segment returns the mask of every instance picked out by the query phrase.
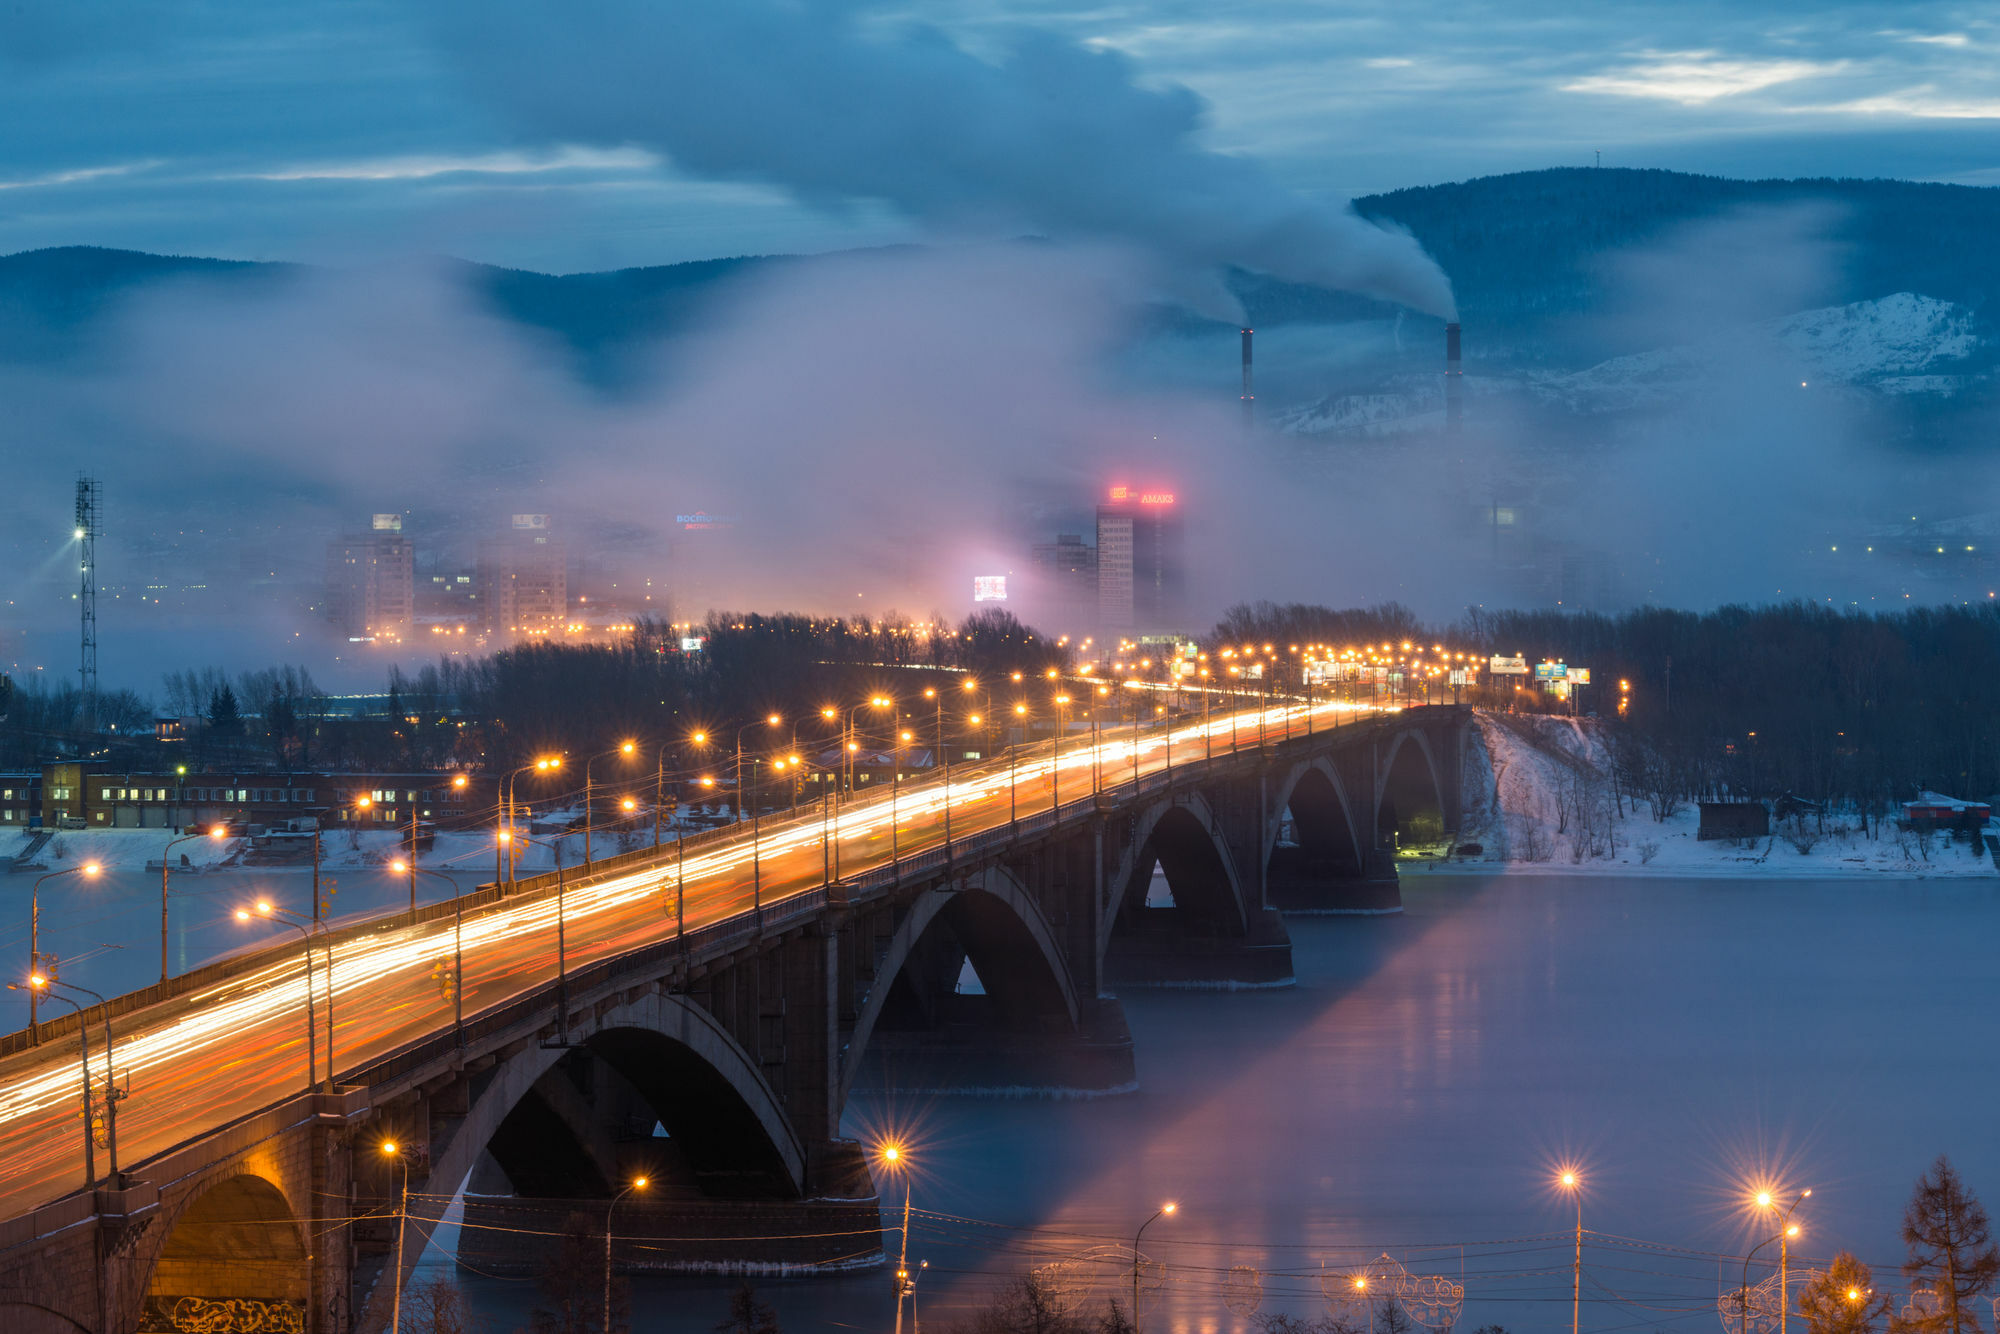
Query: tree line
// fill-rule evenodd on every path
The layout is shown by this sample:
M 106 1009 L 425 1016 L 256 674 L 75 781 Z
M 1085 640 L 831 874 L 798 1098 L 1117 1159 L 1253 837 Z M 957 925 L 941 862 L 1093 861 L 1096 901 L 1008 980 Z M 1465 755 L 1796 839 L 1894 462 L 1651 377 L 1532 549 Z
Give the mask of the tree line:
M 304 666 L 287 665 L 233 673 L 214 667 L 167 672 L 156 700 L 126 690 L 99 694 L 94 729 L 79 689 L 33 681 L 0 697 L 0 765 L 23 767 L 82 752 L 110 764 L 149 769 L 170 762 L 271 769 L 430 770 L 449 764 L 501 767 L 553 749 L 572 753 L 607 749 L 632 736 L 658 744 L 700 728 L 720 736 L 775 712 L 808 736 L 824 727 L 819 711 L 888 692 L 918 713 L 927 672 L 949 671 L 997 681 L 1070 665 L 1070 650 L 1002 610 L 988 609 L 960 621 L 818 617 L 801 614 L 716 613 L 695 630 L 643 620 L 627 640 L 613 644 L 523 643 L 477 659 L 447 657 L 413 670 L 391 666 L 380 707 L 340 711 Z M 169 760 L 151 734 L 156 712 L 184 722 L 188 730 Z M 683 636 L 702 640 L 698 651 L 682 651 Z
M 1991 686 L 2000 670 L 2000 606 L 1922 607 L 1879 614 L 1792 602 L 1758 607 L 1726 606 L 1702 613 L 1645 607 L 1616 615 L 1473 609 L 1449 624 L 1427 625 L 1398 603 L 1346 611 L 1306 605 L 1248 604 L 1230 609 L 1210 637 L 1215 643 L 1441 642 L 1456 650 L 1554 660 L 1591 668 L 1593 682 L 1579 698 L 1580 709 L 1597 713 L 1648 780 L 1681 800 L 1790 794 L 1815 802 L 1880 812 L 1926 788 L 1975 799 L 2000 790 L 2000 695 Z M 1511 705 L 1510 691 L 1486 699 Z

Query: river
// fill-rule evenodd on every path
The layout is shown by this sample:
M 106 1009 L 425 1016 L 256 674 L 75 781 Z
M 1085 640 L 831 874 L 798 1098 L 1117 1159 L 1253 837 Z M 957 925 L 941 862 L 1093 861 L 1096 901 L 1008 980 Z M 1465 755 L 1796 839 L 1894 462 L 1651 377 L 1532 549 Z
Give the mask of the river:
M 1385 1252 L 1412 1271 L 1464 1282 L 1463 1331 L 1495 1322 L 1514 1332 L 1568 1328 L 1574 1213 L 1551 1180 L 1562 1162 L 1583 1173 L 1584 1330 L 1716 1329 L 1715 1298 L 1759 1233 L 1743 1203 L 1751 1180 L 1815 1192 L 1797 1211 L 1806 1257 L 1848 1247 L 1876 1266 L 1877 1287 L 1901 1292 L 1899 1218 L 1913 1180 L 1939 1152 L 1949 1153 L 1973 1188 L 2000 1202 L 2000 1149 L 1992 1132 L 2000 989 L 1991 955 L 2000 934 L 2000 882 L 1873 879 L 1831 881 L 1441 875 L 1405 878 L 1405 913 L 1383 918 L 1290 918 L 1298 986 L 1254 992 L 1126 991 L 1142 1088 L 1130 1096 L 1068 1101 L 927 1100 L 916 1107 L 857 1102 L 845 1129 L 860 1139 L 894 1129 L 915 1161 L 912 1259 L 928 1260 L 916 1306 L 933 1329 L 964 1319 L 1023 1268 L 1120 1241 L 1168 1198 L 1181 1208 L 1150 1225 L 1143 1249 L 1166 1273 L 1145 1301 L 1147 1330 L 1200 1334 L 1250 1328 L 1247 1308 L 1324 1315 L 1321 1267 L 1338 1276 Z M 143 985 L 157 968 L 157 879 L 125 872 L 68 891 L 48 937 L 91 985 Z M 885 1273 L 759 1284 L 788 1330 L 890 1328 L 894 1310 Z M 732 1282 L 641 1277 L 632 1283 L 636 1330 L 695 1334 L 720 1320 Z M 250 877 L 224 872 L 184 878 L 191 962 L 233 941 L 225 907 L 251 890 Z M 462 1276 L 495 1334 L 528 1325 L 534 1284 Z M 403 882 L 380 871 L 340 871 L 343 911 L 393 902 Z M 256 880 L 304 903 L 306 876 L 282 871 Z M 1126 1284 L 1115 1264 L 1098 1296 Z M 84 957 L 106 939 L 129 946 Z
M 1497 1323 L 1516 1333 L 1569 1326 L 1574 1212 L 1551 1180 L 1562 1162 L 1583 1173 L 1584 1330 L 1717 1329 L 1716 1292 L 1739 1281 L 1741 1253 L 1762 1236 L 1744 1203 L 1751 1180 L 1813 1193 L 1796 1212 L 1806 1257 L 1850 1248 L 1875 1266 L 1877 1287 L 1901 1292 L 1899 1218 L 1915 1177 L 1946 1151 L 1973 1187 L 2000 1203 L 2000 1148 L 1992 1131 L 2000 992 L 1991 952 L 2000 935 L 2000 885 L 1908 880 L 1784 881 L 1441 875 L 1406 878 L 1404 914 L 1377 918 L 1291 918 L 1298 986 L 1266 992 L 1127 991 L 1142 1088 L 1134 1095 L 1082 1102 L 936 1099 L 915 1107 L 853 1106 L 847 1132 L 865 1137 L 890 1124 L 908 1132 L 915 1161 L 912 1259 L 926 1259 L 917 1312 L 932 1329 L 966 1319 L 1008 1274 L 1100 1244 L 1116 1245 L 1167 1198 L 1181 1207 L 1149 1227 L 1143 1249 L 1168 1275 L 1145 1299 L 1147 1329 L 1199 1334 L 1252 1327 L 1232 1306 L 1324 1316 L 1320 1266 L 1341 1273 L 1386 1251 L 1413 1272 L 1463 1280 L 1462 1331 Z M 890 1328 L 894 1308 L 885 1274 L 759 1284 L 789 1330 Z M 729 1282 L 641 1277 L 632 1284 L 636 1331 L 708 1331 L 723 1316 Z M 477 1306 L 500 1331 L 527 1324 L 534 1285 L 467 1277 Z

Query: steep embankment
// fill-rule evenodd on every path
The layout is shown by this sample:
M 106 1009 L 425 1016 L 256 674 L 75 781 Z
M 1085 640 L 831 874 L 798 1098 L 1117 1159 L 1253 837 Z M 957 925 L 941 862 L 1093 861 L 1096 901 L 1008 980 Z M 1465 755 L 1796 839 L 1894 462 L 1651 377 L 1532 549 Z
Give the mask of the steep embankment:
M 1460 844 L 1481 850 L 1448 863 L 1404 862 L 1404 868 L 1563 871 L 1586 873 L 1820 877 L 1860 873 L 1906 876 L 1995 877 L 1995 866 L 1976 845 L 1890 829 L 1872 837 L 1856 816 L 1840 814 L 1775 823 L 1772 835 L 1756 840 L 1697 841 L 1698 810 L 1685 801 L 1660 811 L 1646 796 L 1621 789 L 1603 725 L 1594 720 L 1481 711 L 1477 712 L 1464 766 L 1465 818 Z

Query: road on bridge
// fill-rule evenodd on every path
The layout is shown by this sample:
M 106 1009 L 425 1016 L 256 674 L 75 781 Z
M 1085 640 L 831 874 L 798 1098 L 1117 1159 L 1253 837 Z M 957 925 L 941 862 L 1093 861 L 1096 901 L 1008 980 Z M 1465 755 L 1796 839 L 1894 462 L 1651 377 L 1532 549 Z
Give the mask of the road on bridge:
M 1079 737 L 1022 751 L 1014 765 L 999 759 L 953 768 L 948 785 L 933 778 L 852 798 L 825 820 L 775 817 L 754 844 L 749 824 L 685 854 L 685 929 L 718 923 L 820 887 L 837 852 L 840 876 L 856 875 L 908 856 L 944 843 L 947 805 L 953 838 L 990 830 L 1165 768 L 1260 745 L 1261 739 L 1329 727 L 1375 707 L 1320 701 L 1233 712 L 1173 727 Z M 117 1082 L 130 1093 L 117 1106 L 118 1145 L 123 1163 L 136 1164 L 304 1092 L 307 1086 L 306 983 L 303 951 L 274 952 L 268 965 L 116 1019 Z M 332 998 L 337 1069 L 355 1070 L 452 1025 L 455 1009 L 433 972 L 454 959 L 454 923 L 448 917 L 339 942 L 334 950 Z M 0 1060 L 0 1219 L 20 1215 L 83 1187 L 83 1079 L 77 1040 L 68 1036 Z M 668 844 L 658 861 L 570 886 L 562 899 L 565 955 L 570 971 L 674 937 L 677 925 L 677 852 Z M 521 897 L 467 912 L 462 925 L 466 1019 L 548 984 L 557 978 L 557 902 L 553 896 Z M 327 1052 L 325 953 L 316 948 L 320 1060 Z M 102 1029 L 93 1026 L 93 1072 L 103 1088 Z

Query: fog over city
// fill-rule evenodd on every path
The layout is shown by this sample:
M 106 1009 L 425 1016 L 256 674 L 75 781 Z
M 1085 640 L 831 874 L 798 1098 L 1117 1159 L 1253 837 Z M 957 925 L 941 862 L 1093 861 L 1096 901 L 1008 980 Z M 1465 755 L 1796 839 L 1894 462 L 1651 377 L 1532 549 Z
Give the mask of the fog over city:
M 425 569 L 469 568 L 475 541 L 517 513 L 543 514 L 622 611 L 695 620 L 713 608 L 962 617 L 975 575 L 1010 574 L 1015 611 L 1061 633 L 1028 551 L 1061 531 L 1086 530 L 1104 487 L 1124 482 L 1175 491 L 1190 541 L 1190 630 L 1246 597 L 1345 603 L 1396 599 L 1441 622 L 1478 603 L 1613 608 L 1803 598 L 1845 606 L 1982 595 L 1984 570 L 1917 587 L 1905 567 L 1829 560 L 1897 516 L 1951 517 L 1992 483 L 1990 462 L 1951 443 L 1975 436 L 1990 407 L 1941 431 L 1889 420 L 1851 384 L 1818 384 L 1809 348 L 1772 322 L 1842 302 L 1854 249 L 1846 206 L 1828 200 L 1721 208 L 1587 260 L 1591 295 L 1534 332 L 1469 321 L 1464 426 L 1448 431 L 1438 410 L 1449 281 L 1407 228 L 1290 188 L 1251 154 L 1203 147 L 1211 107 L 1186 87 L 1148 77 L 1142 60 L 1027 24 L 981 44 L 842 7 L 751 4 L 711 8 L 611 7 L 557 24 L 529 5 L 425 7 L 418 28 L 445 76 L 532 152 L 646 153 L 686 177 L 772 189 L 829 218 L 886 206 L 913 226 L 912 244 L 749 266 L 707 284 L 670 328 L 637 327 L 607 353 L 501 310 L 482 271 L 422 253 L 419 233 L 250 284 L 233 272 L 176 274 L 111 293 L 52 353 L 5 369 L 14 447 L 59 465 L 28 468 L 6 503 L 22 556 L 7 658 L 18 674 L 66 669 L 74 608 L 64 551 L 72 470 L 95 471 L 106 483 L 104 672 L 135 688 L 218 649 L 307 662 L 352 685 L 429 652 L 434 642 L 343 647 L 325 634 L 317 549 L 377 513 L 400 512 Z M 1240 412 L 1236 328 L 1255 285 L 1353 296 L 1259 330 L 1254 422 Z M 1659 365 L 1620 371 L 1622 400 L 1552 414 L 1549 400 L 1577 392 L 1530 345 L 1562 340 L 1576 367 L 1661 348 Z M 724 519 L 733 540 L 691 581 L 688 517 Z M 1387 429 L 1325 433 L 1313 415 L 1333 399 L 1336 415 L 1393 404 Z M 1508 563 L 1499 541 L 1526 500 L 1543 555 Z M 161 556 L 243 539 L 241 566 Z M 277 585 L 237 600 L 212 584 Z

